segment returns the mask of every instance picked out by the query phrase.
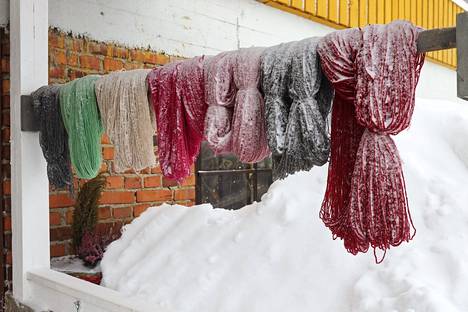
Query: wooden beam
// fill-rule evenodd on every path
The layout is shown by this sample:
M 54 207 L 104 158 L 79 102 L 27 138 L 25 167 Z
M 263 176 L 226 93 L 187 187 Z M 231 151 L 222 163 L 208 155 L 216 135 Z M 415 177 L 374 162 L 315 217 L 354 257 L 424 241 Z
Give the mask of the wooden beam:
M 457 58 L 458 62 L 457 67 L 457 96 L 464 100 L 468 100 L 468 12 L 458 14 L 457 19 L 457 30 L 456 34 L 457 44 Z
M 457 43 L 456 32 L 456 27 L 446 28 L 426 30 L 419 33 L 417 42 L 417 46 L 418 52 L 422 53 L 427 52 L 447 49 L 456 48 Z

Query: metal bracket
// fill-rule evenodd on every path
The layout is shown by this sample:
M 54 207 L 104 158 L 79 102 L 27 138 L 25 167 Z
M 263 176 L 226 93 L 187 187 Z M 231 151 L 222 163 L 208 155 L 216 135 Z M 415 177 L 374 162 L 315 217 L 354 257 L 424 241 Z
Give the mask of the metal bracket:
M 22 94 L 20 103 L 21 105 L 21 130 L 24 131 L 36 132 L 39 131 L 39 124 L 38 119 L 35 112 L 33 108 L 32 97 L 33 96 L 27 95 L 23 95 Z

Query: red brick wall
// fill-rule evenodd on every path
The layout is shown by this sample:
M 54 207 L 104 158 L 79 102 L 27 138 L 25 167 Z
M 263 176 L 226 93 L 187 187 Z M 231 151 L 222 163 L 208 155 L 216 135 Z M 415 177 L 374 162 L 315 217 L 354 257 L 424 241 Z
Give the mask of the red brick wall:
M 116 174 L 113 168 L 113 148 L 108 139 L 104 136 L 102 141 L 104 161 L 101 170 L 107 176 L 107 187 L 103 194 L 99 208 L 99 227 L 104 231 L 118 232 L 123 224 L 127 223 L 142 213 L 146 208 L 166 202 L 192 205 L 195 200 L 195 179 L 193 174 L 180 186 L 163 178 L 159 167 L 144 170 L 139 174 L 128 172 L 121 174 Z M 50 29 L 49 34 L 49 83 L 61 83 L 90 74 L 102 74 L 112 71 L 124 69 L 152 68 L 169 62 L 176 58 L 161 53 L 140 49 L 129 49 L 121 46 L 94 41 L 87 38 L 71 36 L 59 31 Z M 3 168 L 4 214 L 5 260 L 8 279 L 11 279 L 11 261 L 10 170 L 10 158 L 9 141 L 10 137 L 9 120 L 9 44 L 7 37 L 3 43 L 6 52 L 2 59 L 2 86 L 4 93 L 4 103 L 2 112 L 3 124 L 1 131 L 3 142 L 2 164 Z M 50 216 L 51 256 L 54 257 L 72 254 L 70 227 L 74 201 L 68 195 L 66 191 L 50 191 Z M 76 185 L 84 182 L 76 179 Z

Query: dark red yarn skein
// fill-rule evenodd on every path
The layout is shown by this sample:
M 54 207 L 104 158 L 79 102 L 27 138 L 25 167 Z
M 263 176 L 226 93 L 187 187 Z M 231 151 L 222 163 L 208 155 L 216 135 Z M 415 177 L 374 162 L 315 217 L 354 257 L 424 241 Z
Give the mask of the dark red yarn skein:
M 322 61 L 322 68 L 334 87 L 336 93 L 332 112 L 331 157 L 325 197 L 321 209 L 320 216 L 335 238 L 343 238 L 346 249 L 351 253 L 366 252 L 370 246 L 384 251 L 405 241 L 411 240 L 415 232 L 409 212 L 401 161 L 396 147 L 390 135 L 397 134 L 409 126 L 414 106 L 415 90 L 425 55 L 418 54 L 416 49 L 417 29 L 408 22 L 397 21 L 387 25 L 371 25 L 362 29 L 352 29 L 333 33 L 325 37 L 318 50 Z

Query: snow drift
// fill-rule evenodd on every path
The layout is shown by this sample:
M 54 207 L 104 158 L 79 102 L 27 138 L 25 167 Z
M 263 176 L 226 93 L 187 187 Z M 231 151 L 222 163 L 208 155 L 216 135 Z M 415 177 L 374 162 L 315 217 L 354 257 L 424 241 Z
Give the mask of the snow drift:
M 411 128 L 395 137 L 403 160 L 411 213 L 417 230 L 415 240 L 388 251 L 383 264 L 376 265 L 371 251 L 355 257 L 347 253 L 341 241 L 333 241 L 330 233 L 318 217 L 326 181 L 326 167 L 314 168 L 309 172 L 301 172 L 273 184 L 260 203 L 255 203 L 236 211 L 217 209 L 208 204 L 190 207 L 164 205 L 150 209 L 126 227 L 121 238 L 110 245 L 101 264 L 104 277 L 103 284 L 124 294 L 146 302 L 150 311 L 206 312 L 345 311 L 468 311 L 468 230 L 468 107 L 453 102 L 418 100 Z

